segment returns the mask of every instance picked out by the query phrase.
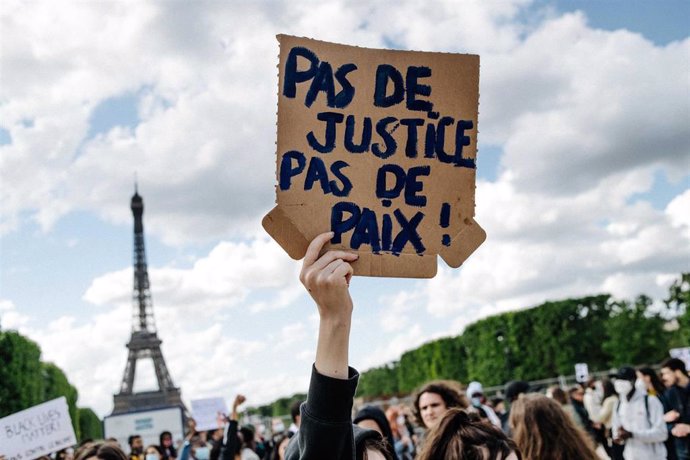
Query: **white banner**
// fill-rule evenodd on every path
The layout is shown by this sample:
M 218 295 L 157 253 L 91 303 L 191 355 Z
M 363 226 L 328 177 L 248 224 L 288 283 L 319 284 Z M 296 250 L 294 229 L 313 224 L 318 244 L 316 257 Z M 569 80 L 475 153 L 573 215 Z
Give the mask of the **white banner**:
M 199 431 L 212 430 L 223 426 L 221 422 L 219 425 L 218 417 L 219 413 L 227 415 L 228 413 L 228 409 L 224 399 L 219 397 L 218 397 L 216 398 L 210 398 L 194 400 L 191 401 L 192 415 L 196 423 L 196 429 Z
M 159 445 L 159 436 L 163 431 L 167 431 L 171 432 L 174 443 L 182 442 L 184 437 L 183 428 L 183 416 L 181 407 L 172 407 L 106 416 L 104 420 L 104 424 L 105 438 L 115 438 L 123 446 L 127 449 L 127 442 L 130 435 L 136 434 L 142 436 L 144 447 L 152 444 Z
M 0 454 L 4 456 L 6 460 L 32 460 L 76 444 L 76 440 L 65 396 L 16 413 L 0 419 Z

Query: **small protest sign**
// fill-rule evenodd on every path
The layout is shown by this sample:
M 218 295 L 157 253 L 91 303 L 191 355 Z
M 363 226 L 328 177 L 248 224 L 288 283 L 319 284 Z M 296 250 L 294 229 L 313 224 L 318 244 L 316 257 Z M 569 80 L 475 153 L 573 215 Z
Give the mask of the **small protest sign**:
M 32 460 L 76 444 L 76 438 L 73 429 L 65 396 L 61 397 L 0 419 L 0 455 L 4 456 L 6 460 Z
M 216 397 L 214 398 L 209 398 L 193 400 L 191 401 L 192 415 L 196 423 L 197 430 L 203 431 L 216 429 L 223 426 L 221 420 L 219 423 L 219 415 L 228 415 L 228 409 L 224 399 L 220 397 Z
M 485 233 L 474 220 L 479 84 L 479 55 L 368 49 L 282 35 L 278 35 L 280 46 L 277 139 L 276 207 L 263 219 L 263 227 L 294 259 L 302 258 L 310 241 L 320 232 L 333 231 L 330 247 L 356 251 L 360 256 L 353 266 L 355 275 L 411 277 L 433 277 L 437 270 L 437 254 L 451 266 L 458 267 L 485 239 Z
M 587 381 L 589 377 L 588 367 L 587 363 L 579 363 L 575 364 L 575 377 L 577 382 L 579 383 L 583 383 Z

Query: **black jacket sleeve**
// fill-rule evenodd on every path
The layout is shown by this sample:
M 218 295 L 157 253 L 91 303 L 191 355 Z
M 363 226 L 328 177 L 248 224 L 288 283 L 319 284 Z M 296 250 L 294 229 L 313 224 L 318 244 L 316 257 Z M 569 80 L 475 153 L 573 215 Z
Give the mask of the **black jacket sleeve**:
M 307 400 L 301 405 L 301 421 L 298 435 L 293 437 L 288 447 L 286 454 L 286 460 L 354 460 L 356 456 L 353 426 L 351 419 L 352 404 L 358 381 L 359 375 L 355 369 L 350 367 L 348 373 L 348 379 L 344 380 L 327 377 L 319 374 L 313 366 Z
M 230 420 L 226 428 L 223 441 L 223 446 L 221 450 L 221 460 L 235 460 L 235 453 L 237 452 L 239 445 L 239 440 L 237 435 L 238 429 L 238 422 L 235 420 Z

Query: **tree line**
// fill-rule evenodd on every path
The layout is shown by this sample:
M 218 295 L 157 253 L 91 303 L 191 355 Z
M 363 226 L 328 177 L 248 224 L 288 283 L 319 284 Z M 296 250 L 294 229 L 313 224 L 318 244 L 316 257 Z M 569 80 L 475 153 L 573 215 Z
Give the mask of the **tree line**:
M 78 440 L 102 438 L 102 422 L 92 409 L 77 407 L 78 391 L 69 381 L 63 371 L 53 363 L 49 363 L 41 361 L 41 349 L 35 342 L 15 331 L 0 331 L 0 418 L 62 396 L 66 397 L 74 430 Z
M 466 327 L 462 334 L 432 341 L 404 353 L 399 360 L 369 370 L 361 374 L 357 395 L 366 398 L 374 398 L 407 395 L 428 379 L 454 379 L 465 383 L 476 379 L 486 386 L 500 385 L 510 380 L 533 380 L 574 373 L 574 363 L 586 362 L 591 370 L 604 370 L 626 365 L 655 364 L 668 357 L 669 348 L 689 346 L 690 339 L 690 273 L 683 273 L 671 286 L 660 310 L 647 295 L 641 295 L 632 301 L 614 299 L 608 294 L 546 302 L 536 307 L 494 315 L 480 320 Z
M 368 400 L 408 395 L 424 382 L 434 379 L 453 379 L 465 383 L 476 379 L 487 386 L 501 385 L 510 380 L 520 379 L 528 381 L 574 373 L 574 363 L 586 362 L 591 371 L 616 368 L 626 364 L 635 365 L 658 363 L 668 357 L 669 348 L 690 346 L 690 273 L 682 273 L 672 284 L 660 310 L 649 297 L 643 294 L 632 300 L 617 300 L 606 294 L 546 302 L 534 307 L 490 316 L 467 326 L 460 335 L 438 339 L 406 352 L 398 360 L 362 372 L 356 395 Z M 248 412 L 268 416 L 288 415 L 290 404 L 296 400 L 304 400 L 305 394 L 296 394 L 253 409 Z

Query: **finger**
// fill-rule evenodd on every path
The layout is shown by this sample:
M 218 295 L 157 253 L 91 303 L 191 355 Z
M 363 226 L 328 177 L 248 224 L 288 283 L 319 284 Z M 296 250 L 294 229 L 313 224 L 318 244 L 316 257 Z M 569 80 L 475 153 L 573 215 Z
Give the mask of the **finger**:
M 307 267 L 312 265 L 319 257 L 320 252 L 326 242 L 332 238 L 334 234 L 333 232 L 327 232 L 319 235 L 312 240 L 307 249 L 303 262 L 303 267 Z
M 354 271 L 351 265 L 347 262 L 343 262 L 338 265 L 330 276 L 334 278 L 345 278 L 346 283 L 348 284 Z
M 312 268 L 316 270 L 320 270 L 332 263 L 335 260 L 353 261 L 359 258 L 357 254 L 340 250 L 333 250 L 327 252 L 317 260 L 317 261 L 313 263 Z
M 321 270 L 321 273 L 326 276 L 331 275 L 340 264 L 347 263 L 342 260 L 343 259 L 338 258 L 332 261 Z M 317 263 L 319 262 L 318 260 Z

